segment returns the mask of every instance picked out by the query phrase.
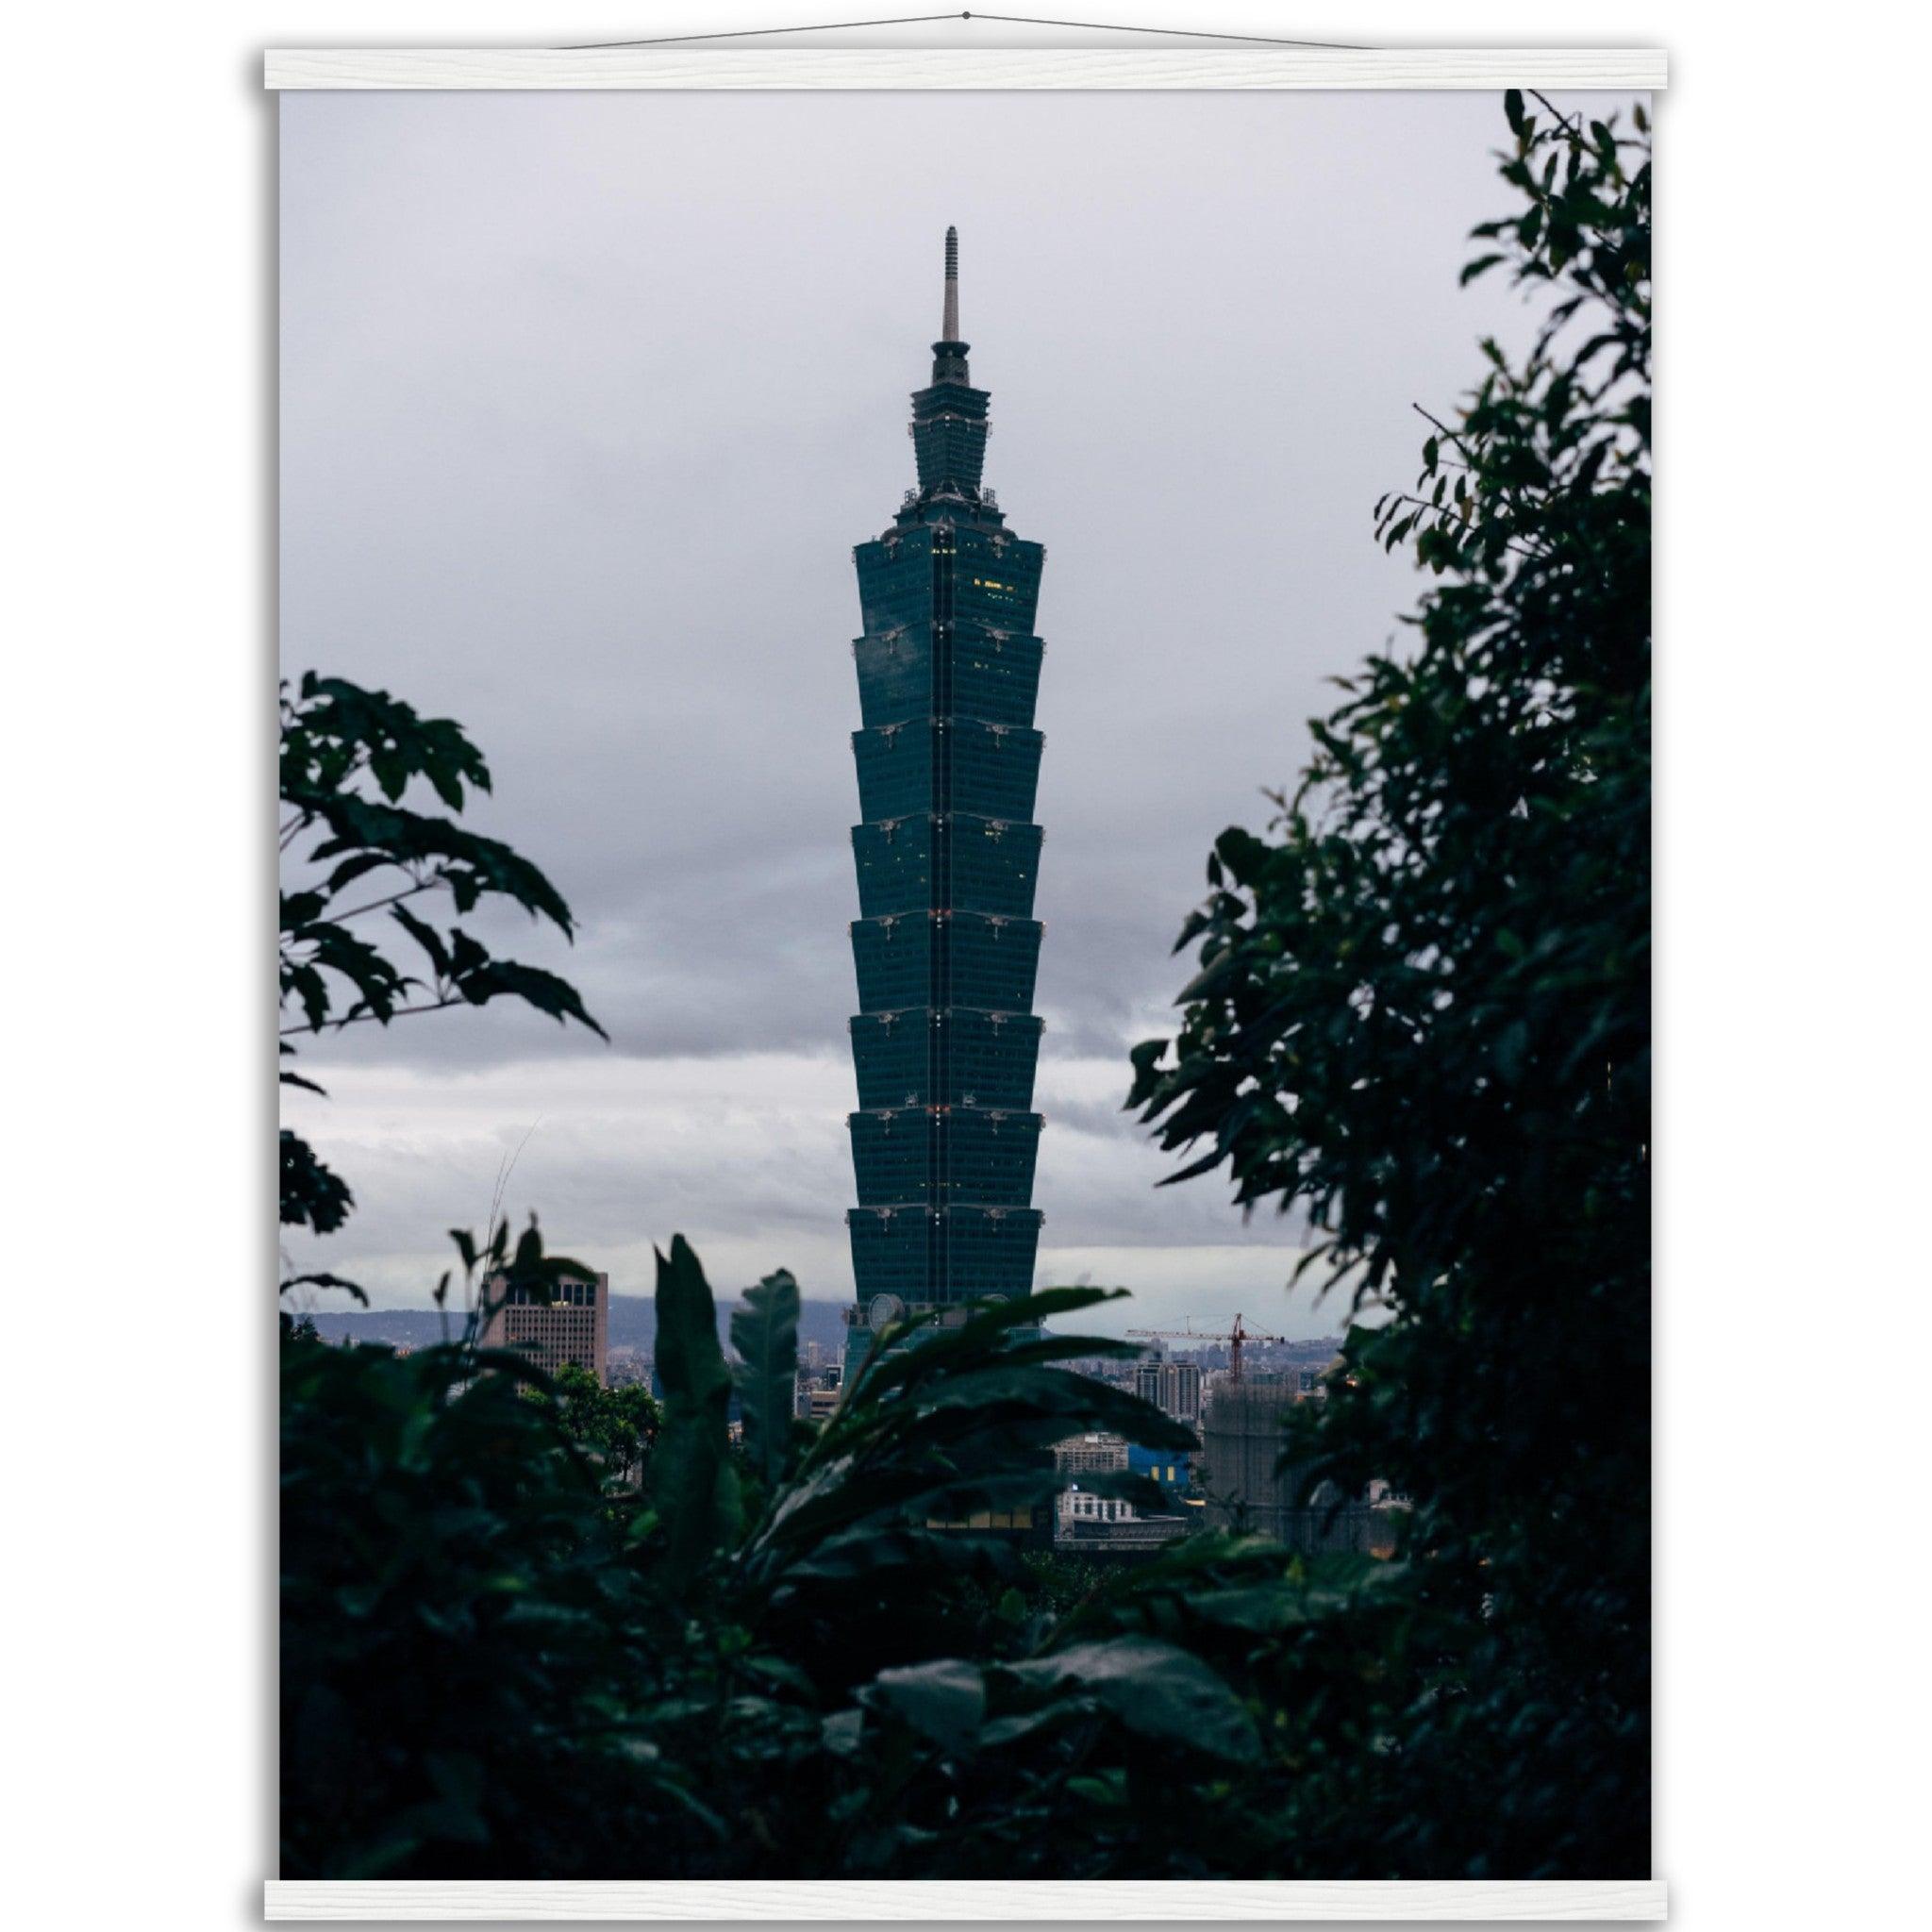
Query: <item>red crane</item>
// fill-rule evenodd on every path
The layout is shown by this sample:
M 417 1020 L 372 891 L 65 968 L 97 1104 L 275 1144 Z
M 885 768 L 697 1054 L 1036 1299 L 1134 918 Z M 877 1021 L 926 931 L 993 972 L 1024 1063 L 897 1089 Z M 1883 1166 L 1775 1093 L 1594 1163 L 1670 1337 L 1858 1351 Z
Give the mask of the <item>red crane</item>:
M 1286 1342 L 1290 1341 L 1286 1336 L 1252 1334 L 1244 1329 L 1241 1315 L 1238 1312 L 1225 1334 L 1202 1333 L 1190 1327 L 1179 1330 L 1168 1329 L 1134 1328 L 1125 1331 L 1130 1338 L 1154 1339 L 1182 1339 L 1199 1342 L 1224 1341 L 1229 1349 L 1229 1375 L 1232 1382 L 1239 1383 L 1241 1379 L 1242 1348 L 1246 1342 Z

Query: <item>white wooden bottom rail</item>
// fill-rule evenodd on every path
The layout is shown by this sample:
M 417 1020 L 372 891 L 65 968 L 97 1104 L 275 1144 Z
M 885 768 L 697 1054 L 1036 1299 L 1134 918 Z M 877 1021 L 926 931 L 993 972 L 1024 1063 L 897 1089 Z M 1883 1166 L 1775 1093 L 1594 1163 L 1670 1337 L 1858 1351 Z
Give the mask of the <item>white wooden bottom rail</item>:
M 1404 1920 L 1656 1921 L 1667 1916 L 1664 1881 L 1162 1882 L 591 1882 L 271 1881 L 265 1886 L 267 1920 L 427 1920 L 672 1921 L 947 1920 L 951 1921 L 1201 1920 L 1400 1921 Z

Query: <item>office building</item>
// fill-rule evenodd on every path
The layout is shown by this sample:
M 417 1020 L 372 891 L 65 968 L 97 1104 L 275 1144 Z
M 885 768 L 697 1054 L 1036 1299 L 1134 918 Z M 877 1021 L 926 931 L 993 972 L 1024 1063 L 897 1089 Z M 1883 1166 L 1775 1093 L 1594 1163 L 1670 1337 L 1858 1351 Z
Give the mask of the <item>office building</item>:
M 489 1313 L 480 1339 L 482 1347 L 521 1350 L 551 1374 L 568 1363 L 586 1369 L 602 1384 L 608 1374 L 608 1275 L 601 1273 L 590 1280 L 567 1280 L 557 1284 L 548 1302 L 525 1288 L 506 1289 L 501 1275 L 488 1277 L 484 1291 Z
M 1135 1393 L 1173 1418 L 1191 1425 L 1198 1424 L 1201 1412 L 1202 1373 L 1199 1363 L 1191 1360 L 1161 1359 L 1139 1362 L 1135 1367 Z

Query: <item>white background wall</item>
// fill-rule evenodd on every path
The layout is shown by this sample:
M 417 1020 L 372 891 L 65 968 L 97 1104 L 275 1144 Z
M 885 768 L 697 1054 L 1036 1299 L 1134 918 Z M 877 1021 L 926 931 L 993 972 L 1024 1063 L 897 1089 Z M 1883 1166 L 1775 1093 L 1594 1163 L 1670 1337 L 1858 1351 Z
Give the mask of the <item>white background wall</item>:
M 575 42 L 897 9 L 824 5 L 242 4 L 206 0 L 188 10 L 121 4 L 35 11 L 8 25 L 5 141 L 8 374 L 5 813 L 15 939 L 7 951 L 9 1339 L 10 1744 L 30 1802 L 6 1892 L 25 1923 L 202 1926 L 255 1920 L 272 1847 L 267 991 L 273 116 L 256 84 L 263 44 Z M 1662 123 L 1661 1042 L 1658 1865 L 1685 1926 L 1890 1925 L 1908 1917 L 1924 1776 L 1916 1529 L 1924 1245 L 1911 1225 L 1924 1165 L 1925 873 L 1919 798 L 1927 686 L 1915 461 L 1924 426 L 1922 212 L 1903 198 L 1916 179 L 1924 27 L 1869 4 L 1815 11 L 1601 3 L 1560 14 L 1575 44 L 1664 42 L 1674 72 Z M 1547 6 L 1437 5 L 1095 4 L 1103 17 L 1348 41 L 1547 42 Z

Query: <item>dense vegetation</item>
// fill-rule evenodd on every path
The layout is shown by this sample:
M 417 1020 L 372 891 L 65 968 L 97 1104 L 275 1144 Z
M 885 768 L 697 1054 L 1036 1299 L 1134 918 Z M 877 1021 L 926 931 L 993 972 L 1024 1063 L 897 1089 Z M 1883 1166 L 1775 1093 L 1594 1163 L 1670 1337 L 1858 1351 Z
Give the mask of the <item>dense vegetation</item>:
M 659 1411 L 620 1417 L 462 1336 L 417 1354 L 326 1347 L 289 1324 L 282 1342 L 284 1875 L 1085 1877 L 1625 1876 L 1647 1873 L 1649 169 L 1642 141 L 1510 99 L 1505 176 L 1524 202 L 1469 269 L 1555 285 L 1552 319 L 1521 367 L 1492 348 L 1481 388 L 1427 439 L 1418 485 L 1381 507 L 1380 531 L 1432 573 L 1410 651 L 1374 658 L 1316 733 L 1317 759 L 1273 826 L 1218 841 L 1178 1036 L 1136 1050 L 1133 1099 L 1196 1174 L 1227 1169 L 1242 1204 L 1299 1205 L 1380 1307 L 1348 1341 L 1348 1374 L 1289 1444 L 1309 1481 L 1391 1479 L 1415 1506 L 1401 1559 L 1295 1558 L 1260 1539 L 1200 1536 L 1135 1569 L 1080 1577 L 958 1523 L 1048 1501 L 1053 1440 L 1095 1426 L 1176 1448 L 1191 1439 L 1150 1407 L 1061 1366 L 1124 1345 L 1038 1331 L 1106 1297 L 1060 1289 L 872 1357 L 822 1433 L 791 1422 L 797 1288 L 780 1273 L 746 1294 L 724 1356 L 709 1285 L 682 1240 L 658 1261 Z M 464 1271 L 544 1285 L 571 1264 L 501 1224 L 459 1244 Z M 400 1012 L 399 994 L 353 946 L 326 963 L 371 977 L 348 1017 Z M 586 1020 L 574 996 L 514 973 L 475 982 Z M 452 939 L 429 958 L 433 999 L 472 998 Z M 569 928 L 499 856 L 494 886 Z M 725 1429 L 735 1377 L 744 1440 Z
M 1510 97 L 1516 149 L 1503 170 L 1527 208 L 1476 231 L 1489 243 L 1464 278 L 1502 268 L 1562 292 L 1522 367 L 1487 343 L 1488 372 L 1456 423 L 1432 425 L 1416 487 L 1377 506 L 1385 542 L 1408 541 L 1438 581 L 1421 605 L 1416 649 L 1372 658 L 1341 708 L 1315 728 L 1318 755 L 1268 836 L 1224 832 L 1209 867 L 1216 892 L 1188 925 L 1201 951 L 1178 1038 L 1139 1047 L 1134 1094 L 1171 1148 L 1210 1144 L 1178 1177 L 1227 1166 L 1240 1202 L 1306 1208 L 1333 1263 L 1358 1263 L 1388 1324 L 1352 1331 L 1347 1382 L 1301 1434 L 1314 1477 L 1391 1480 L 1415 1505 L 1406 1595 L 1431 1652 L 1391 1716 L 1387 1740 L 1415 1815 L 1404 1838 L 1430 1867 L 1634 1873 L 1647 1869 L 1649 1502 L 1650 174 L 1642 142 L 1530 114 Z

